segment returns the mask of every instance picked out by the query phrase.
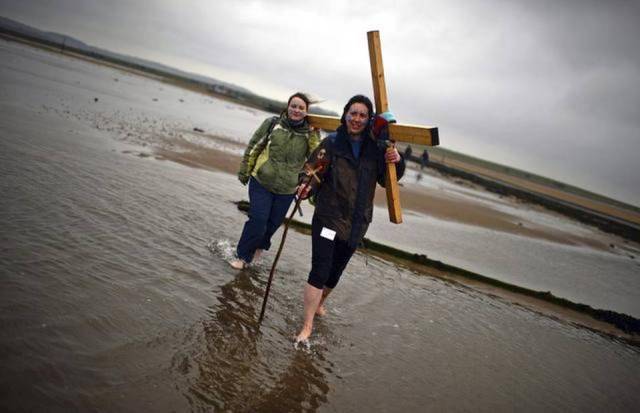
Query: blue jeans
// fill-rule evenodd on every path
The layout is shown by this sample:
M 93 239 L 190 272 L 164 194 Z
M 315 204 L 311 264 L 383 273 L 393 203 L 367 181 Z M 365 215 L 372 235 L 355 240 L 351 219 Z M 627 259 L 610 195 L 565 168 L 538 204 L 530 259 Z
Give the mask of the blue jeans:
M 271 243 L 271 238 L 281 224 L 284 220 L 290 205 L 294 198 L 294 194 L 274 194 L 261 185 L 255 178 L 251 177 L 249 183 L 249 198 L 250 204 L 248 221 L 245 223 L 240 240 L 239 240 L 236 253 L 239 258 L 248 263 L 252 261 L 256 249 L 269 250 Z

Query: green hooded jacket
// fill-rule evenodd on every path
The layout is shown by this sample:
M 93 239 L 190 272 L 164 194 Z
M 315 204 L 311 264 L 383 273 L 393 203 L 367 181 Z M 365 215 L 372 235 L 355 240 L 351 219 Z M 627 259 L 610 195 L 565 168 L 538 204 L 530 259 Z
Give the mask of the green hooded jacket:
M 272 131 L 268 134 L 274 118 L 267 118 L 255 132 L 245 151 L 238 176 L 239 180 L 245 185 L 251 175 L 269 191 L 278 194 L 294 194 L 298 181 L 298 177 L 306 159 L 319 144 L 320 138 L 318 131 L 312 131 L 306 120 L 300 127 L 292 127 L 289 123 L 285 113 L 276 119 Z

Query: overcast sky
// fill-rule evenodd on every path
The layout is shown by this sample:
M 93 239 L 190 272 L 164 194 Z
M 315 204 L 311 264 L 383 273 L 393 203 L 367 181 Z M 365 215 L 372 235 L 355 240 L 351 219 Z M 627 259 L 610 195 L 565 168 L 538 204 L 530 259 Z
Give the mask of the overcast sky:
M 349 97 L 359 92 L 372 96 L 366 31 L 380 30 L 390 108 L 401 123 L 438 126 L 443 147 L 537 173 L 640 206 L 640 87 L 640 2 L 621 0 L 454 1 L 440 0 L 395 1 L 325 0 L 317 1 L 149 0 L 60 0 L 56 1 L 0 0 L 0 15 L 46 30 L 70 35 L 89 44 L 148 59 L 238 84 L 261 94 L 283 100 L 294 91 L 302 90 L 327 100 L 322 106 L 339 111 Z

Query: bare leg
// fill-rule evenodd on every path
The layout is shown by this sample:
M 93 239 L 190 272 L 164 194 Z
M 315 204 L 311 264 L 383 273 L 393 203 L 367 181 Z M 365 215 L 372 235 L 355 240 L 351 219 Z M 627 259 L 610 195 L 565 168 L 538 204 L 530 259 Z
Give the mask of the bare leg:
M 260 257 L 263 252 L 263 250 L 261 249 L 256 249 L 253 256 L 252 262 L 256 262 L 258 261 Z
M 306 341 L 312 332 L 314 315 L 322 298 L 323 290 L 315 287 L 307 283 L 304 290 L 304 322 L 301 330 L 296 338 L 296 342 Z
M 316 315 L 322 316 L 326 315 L 326 308 L 324 307 L 324 303 L 328 295 L 331 293 L 332 289 L 325 287 L 323 290 L 322 297 L 319 303 L 318 307 L 316 311 Z

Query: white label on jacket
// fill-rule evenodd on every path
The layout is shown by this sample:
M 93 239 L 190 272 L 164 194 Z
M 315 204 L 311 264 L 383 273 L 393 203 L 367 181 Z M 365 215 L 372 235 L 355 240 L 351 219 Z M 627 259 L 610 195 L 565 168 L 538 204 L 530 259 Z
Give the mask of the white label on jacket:
M 323 226 L 320 236 L 333 241 L 335 237 L 336 233 L 336 231 L 334 231 Z

